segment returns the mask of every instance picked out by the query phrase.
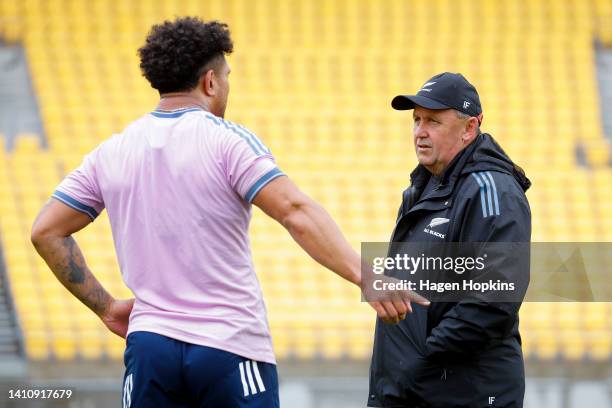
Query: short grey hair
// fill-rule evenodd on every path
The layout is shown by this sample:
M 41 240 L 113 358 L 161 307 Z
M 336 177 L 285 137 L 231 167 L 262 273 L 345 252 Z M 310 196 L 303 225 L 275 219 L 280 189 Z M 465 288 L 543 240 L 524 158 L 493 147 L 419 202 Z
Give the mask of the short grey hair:
M 459 119 L 469 119 L 471 116 L 467 114 L 456 109 L 454 109 L 454 110 L 456 114 Z M 477 135 L 481 134 L 480 125 L 479 123 L 476 130 L 476 135 Z
M 471 116 L 458 110 L 454 109 L 456 114 L 458 118 L 462 119 L 466 119 L 470 117 Z

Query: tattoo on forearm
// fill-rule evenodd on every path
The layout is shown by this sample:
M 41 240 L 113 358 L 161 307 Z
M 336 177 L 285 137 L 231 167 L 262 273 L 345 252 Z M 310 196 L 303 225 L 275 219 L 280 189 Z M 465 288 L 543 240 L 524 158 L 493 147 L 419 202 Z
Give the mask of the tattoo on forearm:
M 81 257 L 77 247 L 74 239 L 70 236 L 65 238 L 63 243 L 65 247 L 67 252 L 66 259 L 66 265 L 67 263 L 66 271 L 68 274 L 68 281 L 71 283 L 82 284 L 85 279 L 85 273 L 82 267 L 77 264 L 77 260 Z
M 88 268 L 78 245 L 72 236 L 66 237 L 57 237 L 49 238 L 43 242 L 39 242 L 36 249 L 45 260 L 60 282 L 72 293 L 88 307 L 97 314 L 101 314 L 106 308 L 112 298 L 102 286 Z

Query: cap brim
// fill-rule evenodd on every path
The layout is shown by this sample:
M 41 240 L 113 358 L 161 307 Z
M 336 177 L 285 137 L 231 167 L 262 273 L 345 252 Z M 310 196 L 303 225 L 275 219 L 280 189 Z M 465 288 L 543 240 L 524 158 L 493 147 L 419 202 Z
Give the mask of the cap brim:
M 415 95 L 399 95 L 392 99 L 391 105 L 394 109 L 399 110 L 407 110 L 414 109 L 415 106 L 420 106 L 429 109 L 439 110 L 442 109 L 449 109 L 450 107 L 434 100 L 423 96 Z

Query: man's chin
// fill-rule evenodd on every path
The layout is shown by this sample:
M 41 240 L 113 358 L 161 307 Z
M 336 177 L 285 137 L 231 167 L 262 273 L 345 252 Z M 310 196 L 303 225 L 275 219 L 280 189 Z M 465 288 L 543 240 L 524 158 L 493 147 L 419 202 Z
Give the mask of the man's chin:
M 425 167 L 428 167 L 432 165 L 433 163 L 433 162 L 429 156 L 427 156 L 417 155 L 417 160 L 419 164 Z

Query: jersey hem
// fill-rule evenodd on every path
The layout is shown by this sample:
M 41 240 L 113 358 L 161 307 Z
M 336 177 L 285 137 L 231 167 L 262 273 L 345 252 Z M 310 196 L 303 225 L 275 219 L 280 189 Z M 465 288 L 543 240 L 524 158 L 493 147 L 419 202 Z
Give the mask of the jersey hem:
M 270 349 L 267 356 L 258 355 L 227 344 L 221 344 L 210 339 L 195 339 L 188 336 L 184 336 L 173 331 L 161 330 L 157 327 L 143 326 L 137 326 L 130 324 L 126 337 L 133 332 L 144 331 L 155 333 L 177 340 L 192 344 L 209 347 L 232 353 L 248 359 L 276 365 L 276 360 L 272 349 Z

